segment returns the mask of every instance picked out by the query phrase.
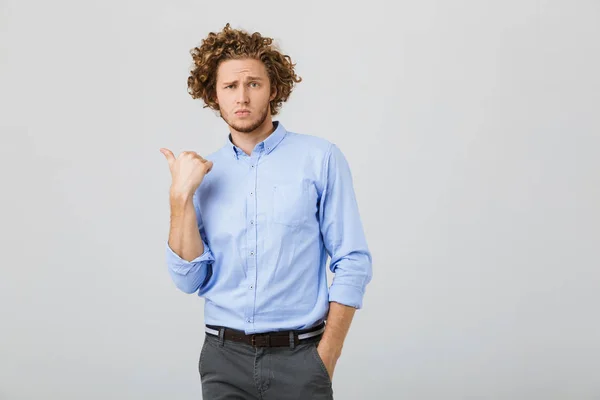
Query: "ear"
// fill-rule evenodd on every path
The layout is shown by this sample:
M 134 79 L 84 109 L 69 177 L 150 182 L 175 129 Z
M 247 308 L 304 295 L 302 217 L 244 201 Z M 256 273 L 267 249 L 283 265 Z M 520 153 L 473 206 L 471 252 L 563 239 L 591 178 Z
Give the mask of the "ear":
M 276 87 L 272 87 L 271 92 L 270 101 L 274 100 L 276 98 L 277 94 L 277 89 Z

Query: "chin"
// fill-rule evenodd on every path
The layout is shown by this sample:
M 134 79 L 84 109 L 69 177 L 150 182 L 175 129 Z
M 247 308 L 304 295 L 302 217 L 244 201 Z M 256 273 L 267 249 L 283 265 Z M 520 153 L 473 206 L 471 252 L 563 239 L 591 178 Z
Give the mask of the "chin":
M 264 117 L 260 116 L 251 120 L 245 119 L 241 119 L 236 116 L 231 120 L 227 119 L 226 122 L 234 129 L 239 132 L 244 133 L 250 133 L 254 131 L 262 125 L 266 119 L 267 115 L 265 112 Z
M 234 123 L 230 124 L 236 131 L 244 133 L 249 133 L 253 131 L 259 126 L 256 121 L 234 121 Z

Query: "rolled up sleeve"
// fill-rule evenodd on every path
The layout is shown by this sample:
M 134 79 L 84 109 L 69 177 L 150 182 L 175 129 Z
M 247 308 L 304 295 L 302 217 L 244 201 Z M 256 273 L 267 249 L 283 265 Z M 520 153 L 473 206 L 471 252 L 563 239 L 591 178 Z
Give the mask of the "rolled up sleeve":
M 321 196 L 319 212 L 321 231 L 326 249 L 330 257 L 330 270 L 335 274 L 329 290 L 329 301 L 333 301 L 359 309 L 362 308 L 366 287 L 372 278 L 372 256 L 367 244 L 355 194 L 351 172 L 348 162 L 338 147 L 332 144 L 328 155 L 325 160 L 325 173 L 323 191 Z

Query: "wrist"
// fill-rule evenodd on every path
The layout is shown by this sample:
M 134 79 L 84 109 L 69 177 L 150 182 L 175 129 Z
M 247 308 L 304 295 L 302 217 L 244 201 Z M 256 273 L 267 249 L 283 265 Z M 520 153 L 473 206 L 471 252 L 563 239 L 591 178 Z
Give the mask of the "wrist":
M 333 343 L 332 343 L 326 339 L 322 339 L 319 344 L 319 347 L 322 352 L 327 354 L 336 359 L 338 359 L 341 355 L 342 351 L 342 347 Z
M 172 202 L 185 203 L 191 200 L 193 196 L 193 192 L 188 190 L 175 188 L 171 187 L 169 194 L 170 199 Z

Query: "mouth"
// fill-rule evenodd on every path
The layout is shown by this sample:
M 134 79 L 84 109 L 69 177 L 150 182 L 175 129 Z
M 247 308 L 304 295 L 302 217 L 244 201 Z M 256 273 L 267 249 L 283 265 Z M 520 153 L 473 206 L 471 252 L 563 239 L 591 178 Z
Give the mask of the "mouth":
M 247 116 L 251 113 L 250 112 L 249 110 L 240 110 L 236 112 L 235 111 L 235 115 L 240 116 Z

